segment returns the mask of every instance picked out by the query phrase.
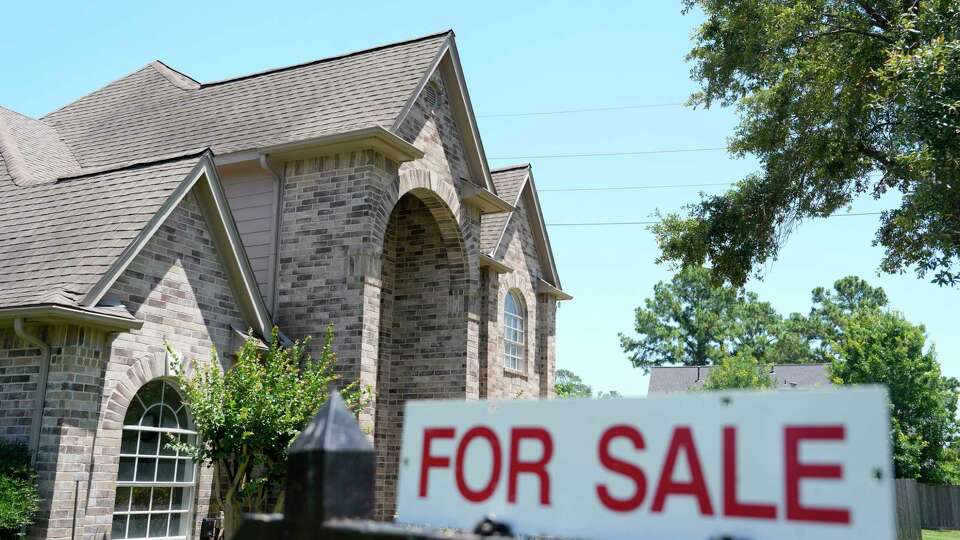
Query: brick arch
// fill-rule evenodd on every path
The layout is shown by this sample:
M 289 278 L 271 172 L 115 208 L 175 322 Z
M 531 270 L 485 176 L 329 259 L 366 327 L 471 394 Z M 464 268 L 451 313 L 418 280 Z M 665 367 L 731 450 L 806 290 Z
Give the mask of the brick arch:
M 138 391 L 147 383 L 153 380 L 162 379 L 175 384 L 168 356 L 163 350 L 136 358 L 126 370 L 112 382 L 113 389 L 103 402 L 102 419 L 99 425 L 94 460 L 94 468 L 99 474 L 93 478 L 87 505 L 88 514 L 84 537 L 100 538 L 111 531 L 111 518 L 114 507 L 123 421 L 130 403 Z M 194 365 L 188 361 L 185 371 L 188 376 L 194 373 Z
M 433 175 L 425 171 L 412 171 L 401 176 L 397 184 L 396 200 L 386 219 L 381 256 L 378 351 L 376 370 L 376 400 L 374 414 L 374 439 L 378 454 L 378 517 L 389 518 L 392 514 L 404 401 L 416 398 L 463 398 L 467 392 L 470 361 L 469 317 L 471 300 L 478 294 L 457 214 L 462 210 L 454 189 L 444 182 L 435 182 Z

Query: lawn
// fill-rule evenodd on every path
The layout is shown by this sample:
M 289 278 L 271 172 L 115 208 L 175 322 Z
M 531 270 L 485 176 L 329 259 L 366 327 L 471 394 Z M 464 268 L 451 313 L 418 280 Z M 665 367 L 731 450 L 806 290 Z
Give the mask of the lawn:
M 960 531 L 945 531 L 923 530 L 922 533 L 922 540 L 960 540 Z

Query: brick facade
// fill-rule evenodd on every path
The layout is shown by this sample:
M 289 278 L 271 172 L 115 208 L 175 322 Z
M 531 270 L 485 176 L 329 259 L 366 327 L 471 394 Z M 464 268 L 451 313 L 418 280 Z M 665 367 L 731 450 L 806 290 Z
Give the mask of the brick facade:
M 275 322 L 291 338 L 321 335 L 328 324 L 333 325 L 339 373 L 347 380 L 357 380 L 372 392 L 372 401 L 359 420 L 378 448 L 378 517 L 392 516 L 404 401 L 414 398 L 531 398 L 552 396 L 555 299 L 538 294 L 538 280 L 543 274 L 524 209 L 518 209 L 503 240 L 501 260 L 515 271 L 496 275 L 480 268 L 480 211 L 463 201 L 466 182 L 482 186 L 484 179 L 471 175 L 441 76 L 436 74 L 431 81 L 432 103 L 422 94 L 396 132 L 424 153 L 420 159 L 400 164 L 371 149 L 343 150 L 284 162 L 279 188 Z M 50 327 L 34 329 L 52 348 L 39 463 L 45 504 L 42 527 L 33 528 L 34 537 L 69 538 L 76 517 L 77 538 L 109 537 L 115 495 L 123 417 L 130 400 L 145 382 L 171 374 L 163 342 L 190 358 L 208 359 L 212 347 L 229 352 L 234 328 L 246 327 L 197 201 L 189 194 L 107 293 L 105 300 L 122 304 L 144 324 L 141 330 L 112 334 L 76 327 Z M 0 332 L 0 436 L 27 441 L 41 358 L 40 352 L 5 329 Z M 501 354 L 503 299 L 513 289 L 523 298 L 526 316 L 526 361 L 521 371 L 505 370 Z M 196 519 L 209 513 L 211 470 L 202 470 L 195 496 Z

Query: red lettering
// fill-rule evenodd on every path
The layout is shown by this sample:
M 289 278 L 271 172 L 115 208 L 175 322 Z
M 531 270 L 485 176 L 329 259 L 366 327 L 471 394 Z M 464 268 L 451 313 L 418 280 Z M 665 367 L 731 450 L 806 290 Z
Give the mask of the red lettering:
M 501 448 L 497 436 L 489 427 L 479 426 L 470 429 L 464 435 L 459 444 L 456 459 L 456 481 L 458 489 L 464 498 L 472 502 L 482 502 L 488 499 L 495 491 L 501 472 L 502 461 Z M 464 472 L 464 459 L 468 445 L 476 438 L 483 438 L 487 440 L 491 449 L 492 461 L 492 469 L 490 478 L 485 486 L 479 490 L 472 490 L 466 483 Z
M 517 491 L 517 478 L 520 473 L 527 473 L 536 475 L 540 482 L 540 503 L 545 506 L 550 506 L 550 481 L 546 466 L 552 457 L 553 451 L 553 443 L 550 435 L 544 428 L 513 428 L 511 432 L 511 441 L 508 486 L 508 502 L 515 503 Z M 525 462 L 520 461 L 520 442 L 525 439 L 539 440 L 543 448 L 543 452 L 538 460 Z
M 640 432 L 628 425 L 616 425 L 607 429 L 601 436 L 598 450 L 600 463 L 607 469 L 632 479 L 635 485 L 634 494 L 628 498 L 619 499 L 612 496 L 605 485 L 597 484 L 596 491 L 599 499 L 606 508 L 616 512 L 628 512 L 637 509 L 642 503 L 646 494 L 647 485 L 646 478 L 642 470 L 634 464 L 618 459 L 610 455 L 609 448 L 610 442 L 616 438 L 623 437 L 629 440 L 637 450 L 643 450 L 645 446 L 644 440 Z
M 850 513 L 848 509 L 803 506 L 801 502 L 800 489 L 800 481 L 805 478 L 834 479 L 842 479 L 843 472 L 841 466 L 836 464 L 813 464 L 801 463 L 799 459 L 799 446 L 803 440 L 843 441 L 845 437 L 845 426 L 833 425 L 835 426 L 789 426 L 785 428 L 785 460 L 786 514 L 787 520 L 850 524 Z
M 713 510 L 705 482 L 699 458 L 696 450 L 692 433 L 688 426 L 675 427 L 668 449 L 663 471 L 658 484 L 651 510 L 653 512 L 662 512 L 667 497 L 671 495 L 688 495 L 696 497 L 699 506 L 699 510 L 702 515 L 713 515 Z M 677 459 L 682 449 L 689 465 L 691 477 L 690 482 L 677 482 L 672 479 Z
M 726 426 L 723 430 L 723 509 L 724 515 L 734 517 L 742 517 L 762 519 L 776 519 L 776 506 L 771 504 L 759 504 L 739 502 L 737 495 L 738 475 L 737 470 L 736 427 Z
M 424 499 L 427 495 L 428 476 L 430 468 L 447 468 L 451 465 L 449 457 L 441 456 L 435 456 L 431 454 L 431 444 L 434 439 L 452 439 L 456 433 L 453 428 L 448 427 L 446 428 L 428 428 L 424 430 L 423 444 L 419 488 L 419 496 Z

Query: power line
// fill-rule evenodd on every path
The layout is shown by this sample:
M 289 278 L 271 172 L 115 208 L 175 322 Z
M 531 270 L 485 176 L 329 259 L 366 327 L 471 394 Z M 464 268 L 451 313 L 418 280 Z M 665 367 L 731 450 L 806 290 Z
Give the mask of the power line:
M 726 150 L 728 147 L 704 147 L 702 148 L 670 149 L 639 151 L 600 153 L 553 154 L 547 155 L 509 156 L 490 157 L 487 159 L 496 160 L 544 159 L 559 158 L 592 157 L 625 156 L 659 154 L 682 153 Z
M 611 226 L 634 225 L 651 225 L 659 223 L 659 221 L 625 221 L 621 222 L 580 222 L 558 223 L 547 223 L 546 226 Z M 825 217 L 832 218 L 839 217 L 879 215 L 883 212 L 864 212 L 860 213 L 852 213 L 834 214 Z
M 675 103 L 665 103 L 643 104 L 603 107 L 570 109 L 546 111 L 521 112 L 511 113 L 500 113 L 477 115 L 477 117 L 484 118 L 513 117 L 556 115 L 593 112 L 613 111 L 658 108 L 677 107 L 686 105 L 682 101 Z
M 652 189 L 675 188 L 703 187 L 714 186 L 728 186 L 734 184 L 730 182 L 723 182 L 721 183 L 680 184 L 651 185 L 647 186 L 627 186 L 576 188 L 564 188 L 538 189 L 537 192 L 567 192 L 590 191 L 605 191 L 628 190 L 641 190 Z

